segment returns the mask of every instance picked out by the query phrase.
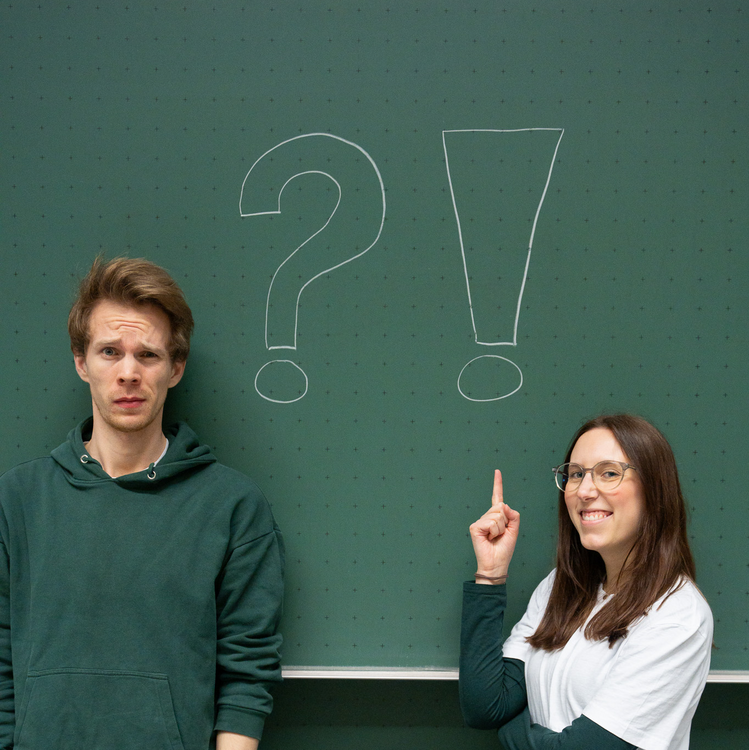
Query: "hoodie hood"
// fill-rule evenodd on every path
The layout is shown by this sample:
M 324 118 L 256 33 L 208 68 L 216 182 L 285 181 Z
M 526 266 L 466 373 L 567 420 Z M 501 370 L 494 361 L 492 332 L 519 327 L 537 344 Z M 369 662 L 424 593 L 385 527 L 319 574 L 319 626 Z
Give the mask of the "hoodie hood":
M 151 489 L 163 482 L 185 472 L 195 470 L 217 461 L 207 445 L 201 445 L 197 436 L 185 422 L 178 422 L 165 429 L 164 433 L 169 441 L 169 446 L 165 455 L 156 465 L 152 464 L 145 470 L 115 478 L 110 477 L 96 460 L 89 455 L 84 444 L 90 439 L 93 426 L 93 418 L 89 418 L 70 431 L 65 442 L 52 451 L 51 455 L 55 462 L 64 470 L 66 478 L 72 485 L 80 487 L 92 486 L 113 482 L 132 490 L 147 488 Z

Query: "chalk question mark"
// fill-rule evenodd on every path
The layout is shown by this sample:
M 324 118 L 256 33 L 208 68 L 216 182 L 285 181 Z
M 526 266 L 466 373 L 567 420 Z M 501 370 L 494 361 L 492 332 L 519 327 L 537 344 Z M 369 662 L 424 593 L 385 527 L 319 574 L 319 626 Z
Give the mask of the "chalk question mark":
M 264 153 L 252 166 L 244 179 L 240 193 L 239 208 L 241 217 L 280 214 L 283 194 L 292 181 L 305 175 L 320 175 L 332 181 L 337 192 L 337 202 L 325 223 L 286 257 L 276 269 L 269 286 L 266 305 L 265 342 L 267 350 L 285 349 L 297 350 L 297 338 L 299 301 L 305 288 L 317 278 L 360 257 L 376 244 L 383 230 L 386 206 L 384 185 L 379 169 L 370 155 L 357 144 L 335 135 L 324 133 L 309 133 L 285 140 Z M 309 381 L 305 372 L 295 363 L 287 359 L 275 359 L 262 366 L 255 377 L 255 389 L 262 398 L 275 403 L 292 403 L 306 396 Z M 258 381 L 261 374 L 268 367 L 297 369 L 304 376 L 304 390 L 294 398 L 276 398 L 262 391 Z M 307 259 L 314 254 L 314 267 L 324 269 L 309 276 L 309 271 L 300 267 L 301 250 Z M 274 340 L 271 345 L 269 330 Z M 325 241 L 320 237 L 325 231 Z
M 560 128 L 526 128 L 510 130 L 484 129 L 443 131 L 443 145 L 448 179 L 457 225 L 475 342 L 483 346 L 516 346 L 521 304 L 529 268 L 536 227 L 564 131 Z M 469 361 L 460 372 L 457 383 L 459 392 L 468 400 L 482 402 L 499 400 L 515 394 L 522 386 L 523 374 L 515 362 L 495 354 L 483 354 Z M 476 397 L 463 380 L 471 376 L 487 390 L 483 397 Z M 519 382 L 511 391 L 506 383 L 519 376 Z M 448 150 L 453 154 L 452 170 Z M 550 163 L 545 155 L 552 151 Z

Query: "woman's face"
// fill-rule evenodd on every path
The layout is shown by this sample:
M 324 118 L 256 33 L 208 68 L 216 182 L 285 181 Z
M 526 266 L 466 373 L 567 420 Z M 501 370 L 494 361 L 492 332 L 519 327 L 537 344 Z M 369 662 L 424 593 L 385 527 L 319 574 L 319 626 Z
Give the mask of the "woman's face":
M 608 581 L 612 583 L 616 579 L 627 556 L 638 536 L 644 504 L 641 481 L 636 470 L 627 468 L 620 485 L 612 490 L 601 491 L 594 485 L 591 472 L 586 473 L 581 484 L 574 489 L 565 491 L 565 503 L 572 522 L 579 534 L 583 547 L 599 553 L 605 563 Z M 583 434 L 576 442 L 571 453 L 570 461 L 588 469 L 604 459 L 630 463 L 611 431 L 605 428 L 595 428 Z

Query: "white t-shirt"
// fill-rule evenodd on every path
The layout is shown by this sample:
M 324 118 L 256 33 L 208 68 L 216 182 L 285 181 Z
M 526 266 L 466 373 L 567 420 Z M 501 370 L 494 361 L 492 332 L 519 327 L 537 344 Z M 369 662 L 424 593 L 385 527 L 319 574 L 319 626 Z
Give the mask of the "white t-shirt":
M 630 626 L 628 635 L 609 648 L 608 641 L 589 641 L 583 635 L 584 628 L 577 630 L 563 648 L 553 652 L 532 648 L 524 639 L 534 633 L 543 616 L 554 579 L 554 571 L 534 591 L 525 614 L 515 626 L 503 647 L 503 656 L 524 661 L 529 708 L 532 721 L 559 733 L 582 714 L 620 738 L 645 750 L 688 750 L 689 728 L 708 675 L 713 632 L 712 614 L 706 601 L 690 581 L 676 592 L 653 605 L 647 615 Z M 605 603 L 605 595 L 601 587 L 591 618 Z

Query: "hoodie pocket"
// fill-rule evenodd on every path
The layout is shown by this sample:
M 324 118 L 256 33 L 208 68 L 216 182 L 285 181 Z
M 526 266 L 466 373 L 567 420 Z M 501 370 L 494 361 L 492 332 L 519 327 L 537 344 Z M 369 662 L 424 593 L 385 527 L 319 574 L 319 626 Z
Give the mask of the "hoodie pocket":
M 128 750 L 184 750 L 175 716 L 168 678 L 164 674 L 111 670 L 58 669 L 29 672 L 17 719 L 15 749 L 20 750 L 78 750 L 85 748 Z

